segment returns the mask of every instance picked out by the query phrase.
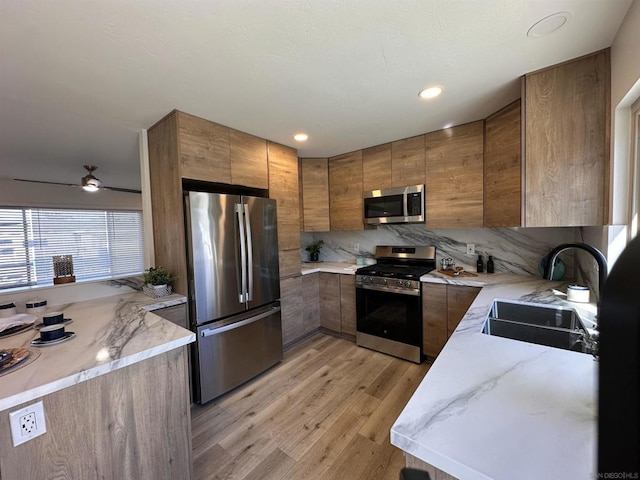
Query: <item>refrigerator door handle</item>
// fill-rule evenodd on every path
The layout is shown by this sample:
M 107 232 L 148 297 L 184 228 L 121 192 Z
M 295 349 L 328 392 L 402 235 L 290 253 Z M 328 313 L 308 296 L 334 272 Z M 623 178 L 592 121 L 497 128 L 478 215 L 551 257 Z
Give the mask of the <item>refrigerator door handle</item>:
M 246 229 L 247 233 L 247 253 L 248 263 L 247 268 L 248 284 L 247 301 L 253 301 L 253 255 L 252 236 L 250 223 L 249 209 L 247 204 L 244 204 L 245 220 Z
M 243 210 L 244 210 L 243 204 L 236 204 L 235 209 L 237 216 L 239 228 L 239 232 L 241 248 L 240 247 L 241 255 L 241 292 L 239 295 L 239 303 L 247 303 L 246 293 L 247 291 L 247 279 L 246 277 L 247 267 L 245 236 L 245 231 Z
M 270 316 L 282 309 L 278 306 L 260 314 L 241 321 L 229 324 L 222 327 L 205 330 L 201 332 L 201 337 L 207 337 L 220 334 L 228 331 L 233 330 L 258 321 Z

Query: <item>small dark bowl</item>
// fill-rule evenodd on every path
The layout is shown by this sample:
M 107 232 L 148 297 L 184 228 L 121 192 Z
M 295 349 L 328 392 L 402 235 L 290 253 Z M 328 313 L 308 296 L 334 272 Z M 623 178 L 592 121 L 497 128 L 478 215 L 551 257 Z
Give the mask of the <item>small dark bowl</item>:
M 43 320 L 43 324 L 47 326 L 52 325 L 61 324 L 64 320 L 64 316 L 62 312 L 49 312 L 51 313 L 44 314 L 42 318 Z
M 51 325 L 49 326 L 45 326 L 40 329 L 40 341 L 51 341 L 56 340 L 62 338 L 65 334 L 65 325 Z

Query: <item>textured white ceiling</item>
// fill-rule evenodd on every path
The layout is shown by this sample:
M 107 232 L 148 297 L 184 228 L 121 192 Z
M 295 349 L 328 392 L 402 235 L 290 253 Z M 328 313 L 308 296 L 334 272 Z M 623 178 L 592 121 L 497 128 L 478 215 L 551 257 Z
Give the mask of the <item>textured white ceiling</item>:
M 99 165 L 96 175 L 108 185 L 133 188 L 139 185 L 137 130 L 147 128 L 174 108 L 247 132 L 298 148 L 300 157 L 330 156 L 486 117 L 519 96 L 519 77 L 524 73 L 610 46 L 632 0 L 217 0 L 186 1 L 128 0 L 0 0 L 0 177 L 75 182 L 83 175 L 82 163 Z M 526 30 L 539 19 L 559 11 L 572 11 L 573 19 L 558 32 L 543 38 L 527 39 Z M 430 83 L 445 86 L 444 94 L 432 101 L 418 100 L 417 91 Z M 291 136 L 302 129 L 311 136 L 305 144 L 296 144 Z

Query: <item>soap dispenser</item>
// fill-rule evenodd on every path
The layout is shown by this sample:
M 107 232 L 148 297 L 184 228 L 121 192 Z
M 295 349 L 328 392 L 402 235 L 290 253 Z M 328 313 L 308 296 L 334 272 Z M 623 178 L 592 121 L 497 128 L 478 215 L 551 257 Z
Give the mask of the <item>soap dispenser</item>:
M 494 273 L 494 264 L 493 257 L 491 256 L 488 257 L 487 266 L 487 273 Z
M 482 256 L 481 253 L 478 257 L 477 264 L 477 272 L 479 273 L 483 273 L 484 269 L 484 265 Z

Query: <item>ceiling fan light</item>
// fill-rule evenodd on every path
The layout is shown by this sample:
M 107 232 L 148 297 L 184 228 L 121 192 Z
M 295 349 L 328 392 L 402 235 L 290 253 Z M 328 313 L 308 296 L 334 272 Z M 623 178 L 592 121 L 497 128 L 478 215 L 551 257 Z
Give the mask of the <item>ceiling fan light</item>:
M 91 174 L 90 174 L 82 178 L 82 186 L 83 190 L 90 192 L 95 192 L 99 190 L 102 186 L 102 182 Z

